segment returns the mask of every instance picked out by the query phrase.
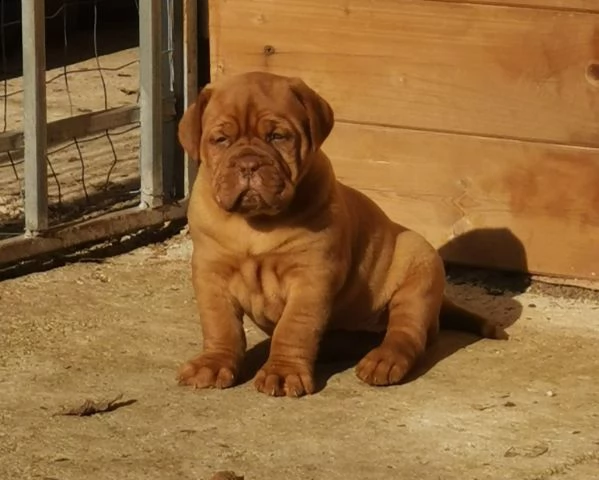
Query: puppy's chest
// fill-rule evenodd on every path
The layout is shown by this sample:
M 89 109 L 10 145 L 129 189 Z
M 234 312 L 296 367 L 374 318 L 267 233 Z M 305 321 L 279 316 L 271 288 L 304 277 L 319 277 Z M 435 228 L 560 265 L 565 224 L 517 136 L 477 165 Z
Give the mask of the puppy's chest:
M 244 311 L 260 328 L 270 333 L 280 318 L 286 301 L 285 284 L 280 272 L 280 266 L 271 258 L 247 258 L 240 262 L 239 267 L 233 274 L 230 280 L 230 292 L 237 300 Z

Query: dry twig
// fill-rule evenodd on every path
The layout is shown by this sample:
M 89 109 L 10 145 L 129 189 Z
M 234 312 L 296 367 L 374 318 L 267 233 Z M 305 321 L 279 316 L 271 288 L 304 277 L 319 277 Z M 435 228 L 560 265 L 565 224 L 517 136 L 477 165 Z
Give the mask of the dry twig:
M 96 401 L 88 399 L 82 404 L 76 407 L 63 409 L 63 410 L 55 415 L 76 416 L 90 416 L 95 414 L 111 412 L 121 407 L 129 405 L 135 402 L 135 400 L 131 400 L 123 402 L 120 401 L 124 395 L 121 393 L 114 398 Z

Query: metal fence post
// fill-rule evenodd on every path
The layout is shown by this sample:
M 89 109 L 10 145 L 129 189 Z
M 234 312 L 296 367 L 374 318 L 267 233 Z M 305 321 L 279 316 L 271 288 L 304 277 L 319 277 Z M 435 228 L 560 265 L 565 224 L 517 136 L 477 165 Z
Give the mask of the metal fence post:
M 24 124 L 23 128 L 24 138 L 25 199 L 24 203 L 25 217 L 25 229 L 27 235 L 33 235 L 48 228 L 48 192 L 47 169 L 46 93 L 45 75 L 46 71 L 45 36 L 45 0 L 22 0 L 22 31 L 24 96 L 23 103 Z
M 198 80 L 198 0 L 183 0 L 183 70 L 184 94 L 183 107 L 188 108 L 197 98 L 199 85 Z M 184 189 L 185 195 L 189 197 L 198 169 L 198 163 L 185 154 L 184 159 Z
M 181 0 L 165 0 L 167 8 L 163 13 L 163 44 L 164 50 L 162 74 L 163 78 L 162 91 L 165 104 L 169 105 L 169 109 L 175 112 L 175 117 L 164 118 L 163 131 L 163 143 L 164 177 L 170 200 L 184 197 L 184 163 L 183 153 L 177 141 L 177 121 L 180 117 L 183 106 L 183 10 Z
M 163 0 L 144 0 L 139 2 L 140 48 L 140 109 L 141 137 L 140 148 L 141 208 L 154 207 L 162 205 L 164 201 L 163 155 L 162 156 L 163 133 L 162 76 L 162 8 Z

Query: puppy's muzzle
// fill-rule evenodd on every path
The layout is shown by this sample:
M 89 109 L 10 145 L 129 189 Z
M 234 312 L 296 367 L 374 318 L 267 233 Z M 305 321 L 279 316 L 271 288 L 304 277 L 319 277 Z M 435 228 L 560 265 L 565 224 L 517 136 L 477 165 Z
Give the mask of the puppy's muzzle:
M 217 175 L 216 180 L 217 187 L 215 191 L 217 201 L 221 207 L 228 211 L 245 214 L 269 211 L 281 204 L 282 200 L 281 196 L 286 184 L 284 173 L 275 159 L 259 151 L 249 148 L 243 148 L 236 152 L 227 159 Z
M 249 180 L 264 163 L 263 161 L 255 156 L 245 156 L 240 158 L 235 161 L 235 165 L 238 169 L 242 177 Z

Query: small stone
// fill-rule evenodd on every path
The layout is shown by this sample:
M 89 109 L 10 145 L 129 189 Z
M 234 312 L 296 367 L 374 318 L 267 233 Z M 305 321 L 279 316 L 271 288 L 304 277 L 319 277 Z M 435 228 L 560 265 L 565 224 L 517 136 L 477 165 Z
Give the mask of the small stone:
M 107 283 L 109 280 L 107 276 L 103 273 L 99 271 L 93 271 L 91 275 L 92 279 L 97 280 L 98 280 L 103 283 Z
M 244 480 L 244 478 L 245 477 L 236 475 L 234 472 L 226 471 L 221 471 L 223 472 L 218 472 L 210 479 L 213 480 Z
M 508 407 L 515 407 L 516 405 L 515 403 L 511 401 L 508 401 L 504 403 L 503 406 Z
M 120 87 L 119 90 L 126 95 L 134 95 L 138 93 L 138 90 L 136 89 L 130 89 L 122 87 Z
M 504 454 L 504 457 L 508 458 L 513 457 L 522 457 L 535 458 L 545 454 L 549 449 L 548 445 L 539 442 L 539 444 L 527 446 L 519 446 L 521 447 L 514 446 L 510 447 Z
M 551 390 L 549 390 L 546 392 L 546 396 L 551 397 L 555 397 L 556 395 L 556 393 Z

